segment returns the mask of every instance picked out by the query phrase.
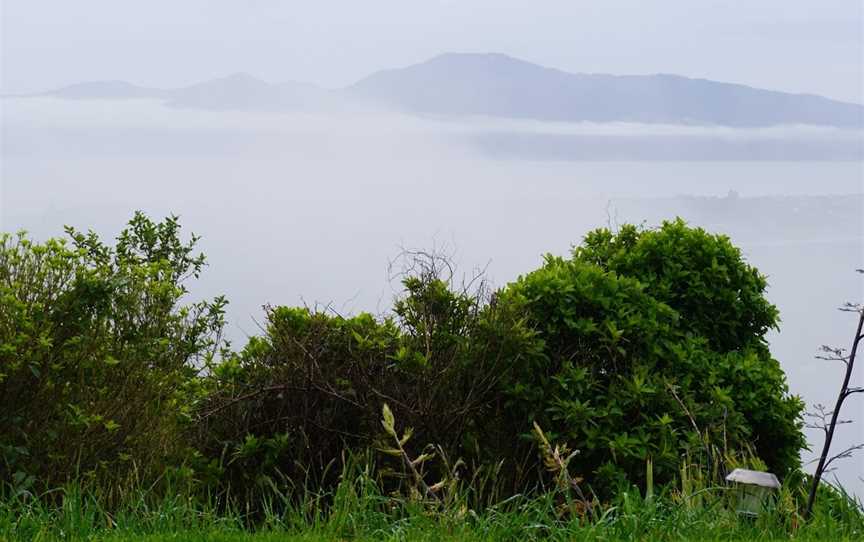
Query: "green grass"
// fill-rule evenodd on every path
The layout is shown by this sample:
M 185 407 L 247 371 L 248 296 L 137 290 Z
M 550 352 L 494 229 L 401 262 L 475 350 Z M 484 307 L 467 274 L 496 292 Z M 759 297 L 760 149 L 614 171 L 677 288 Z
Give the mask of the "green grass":
M 665 540 L 864 540 L 864 517 L 859 504 L 839 491 L 825 489 L 810 521 L 800 521 L 793 493 L 784 490 L 755 521 L 739 517 L 730 494 L 720 488 L 704 490 L 695 497 L 669 491 L 645 500 L 636 490 L 620 493 L 613 503 L 604 506 L 593 520 L 558 516 L 561 500 L 552 494 L 531 498 L 518 496 L 476 511 L 466 506 L 467 499 L 454 498 L 447 507 L 425 505 L 381 495 L 367 482 L 344 483 L 326 499 L 309 496 L 298 506 L 278 506 L 278 499 L 264 499 L 256 515 L 238 509 L 218 512 L 215 503 L 174 495 L 157 499 L 145 492 L 137 492 L 109 511 L 96 496 L 73 486 L 53 494 L 55 504 L 48 504 L 50 497 L 31 499 L 7 497 L 0 501 L 0 540 L 75 540 L 220 541 L 423 540 L 507 541 L 558 540 L 564 541 Z

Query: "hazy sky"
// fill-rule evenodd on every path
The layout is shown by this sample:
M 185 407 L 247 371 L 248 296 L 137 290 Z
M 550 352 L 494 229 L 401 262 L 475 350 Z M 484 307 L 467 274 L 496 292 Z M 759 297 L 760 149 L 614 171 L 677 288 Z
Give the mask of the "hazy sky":
M 531 2 L 504 0 L 318 0 L 305 2 L 266 0 L 0 0 L 2 23 L 0 62 L 0 91 L 8 93 L 40 90 L 85 80 L 120 79 L 152 86 L 178 86 L 242 70 L 271 81 L 300 80 L 327 86 L 343 86 L 378 69 L 408 65 L 443 52 L 500 52 L 569 71 L 619 73 L 676 73 L 787 91 L 816 93 L 848 101 L 864 102 L 863 0 L 763 0 L 747 2 L 739 0 L 602 1 L 556 0 Z

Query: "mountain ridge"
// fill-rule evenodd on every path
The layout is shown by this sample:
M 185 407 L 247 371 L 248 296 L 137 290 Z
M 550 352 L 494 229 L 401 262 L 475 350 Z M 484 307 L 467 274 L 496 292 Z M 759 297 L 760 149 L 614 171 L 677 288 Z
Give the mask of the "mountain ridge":
M 806 124 L 864 128 L 864 105 L 843 102 L 808 93 L 791 93 L 666 73 L 646 75 L 618 75 L 599 73 L 573 73 L 519 59 L 500 53 L 444 53 L 421 62 L 404 67 L 379 70 L 341 89 L 327 89 L 300 82 L 270 83 L 244 73 L 238 73 L 175 89 L 159 89 L 138 86 L 122 81 L 101 81 L 80 83 L 40 94 L 68 99 L 108 99 L 149 98 L 162 99 L 167 106 L 213 110 L 296 111 L 354 108 L 381 108 L 409 113 L 451 116 L 477 116 L 571 122 L 622 122 L 753 127 L 789 124 Z
M 819 124 L 856 127 L 864 125 L 864 106 L 831 100 L 817 95 L 788 93 L 671 74 L 627 75 L 572 73 L 535 64 L 498 53 L 446 53 L 412 66 L 376 72 L 349 87 L 350 91 L 367 99 L 412 112 L 502 117 L 560 121 L 625 122 L 688 124 L 714 124 L 734 126 L 763 126 L 781 124 Z

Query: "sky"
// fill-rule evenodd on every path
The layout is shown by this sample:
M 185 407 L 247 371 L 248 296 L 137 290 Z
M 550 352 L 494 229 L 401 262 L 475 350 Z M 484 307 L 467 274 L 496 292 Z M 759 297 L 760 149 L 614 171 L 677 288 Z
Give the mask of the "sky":
M 841 100 L 864 103 L 864 0 L 761 0 L 753 3 L 736 0 L 597 0 L 551 0 L 530 2 L 509 0 L 343 0 L 287 1 L 265 0 L 147 0 L 0 0 L 0 93 L 33 92 L 88 80 L 120 79 L 147 86 L 174 87 L 236 72 L 246 72 L 270 81 L 306 81 L 330 88 L 347 85 L 377 70 L 410 65 L 444 52 L 499 52 L 566 71 L 623 74 L 673 73 L 793 92 L 814 93 Z

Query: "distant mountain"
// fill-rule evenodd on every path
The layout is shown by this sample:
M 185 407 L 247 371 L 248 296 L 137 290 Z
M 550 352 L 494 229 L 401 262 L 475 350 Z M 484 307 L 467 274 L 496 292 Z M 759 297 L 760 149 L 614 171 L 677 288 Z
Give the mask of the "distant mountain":
M 809 124 L 854 127 L 864 126 L 864 106 L 836 101 L 814 95 L 794 94 L 757 89 L 741 85 L 671 75 L 621 76 L 598 74 L 576 74 L 544 67 L 500 54 L 461 54 L 449 53 L 409 67 L 378 72 L 350 86 L 347 92 L 370 102 L 411 112 L 447 115 L 476 115 L 556 121 L 569 121 L 708 124 L 748 127 L 782 124 Z
M 375 107 L 412 113 L 457 116 L 469 115 L 571 122 L 585 121 L 716 125 L 752 127 L 786 124 L 826 125 L 840 127 L 864 127 L 864 106 L 831 100 L 820 96 L 769 91 L 740 85 L 663 74 L 632 76 L 570 73 L 537 65 L 501 54 L 464 54 L 448 53 L 409 67 L 378 72 L 344 89 L 328 90 L 304 83 L 271 84 L 246 74 L 236 74 L 183 88 L 167 90 L 141 87 L 121 81 L 88 82 L 62 88 L 43 94 L 68 99 L 107 99 L 156 98 L 173 107 L 220 110 L 269 111 L 323 111 Z
M 171 91 L 152 88 L 140 87 L 124 81 L 96 81 L 75 84 L 44 93 L 47 95 L 68 99 L 122 99 L 145 98 L 166 98 Z
M 272 84 L 243 73 L 238 73 L 223 78 L 215 79 L 191 86 L 171 91 L 167 106 L 221 110 L 274 111 L 284 111 L 324 109 L 336 106 L 338 99 L 336 94 L 310 84 L 293 82 L 278 84 Z
M 217 110 L 270 111 L 274 112 L 304 110 L 331 109 L 339 107 L 341 100 L 338 93 L 303 83 L 292 83 L 271 84 L 244 73 L 239 73 L 176 89 L 157 89 L 137 86 L 123 81 L 103 81 L 79 83 L 44 93 L 44 95 L 67 99 L 120 99 L 147 98 L 164 100 L 165 104 L 172 107 Z

